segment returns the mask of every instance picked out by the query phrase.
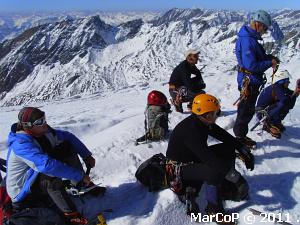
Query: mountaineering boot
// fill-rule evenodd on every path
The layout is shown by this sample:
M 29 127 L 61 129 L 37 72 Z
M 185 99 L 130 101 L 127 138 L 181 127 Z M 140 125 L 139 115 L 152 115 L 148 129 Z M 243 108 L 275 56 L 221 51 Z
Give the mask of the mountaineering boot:
M 252 149 L 256 148 L 257 143 L 253 140 L 250 138 L 246 136 L 242 137 L 236 137 L 240 142 Z
M 67 221 L 67 224 L 74 225 L 84 225 L 88 224 L 88 220 L 79 213 L 75 211 L 76 212 L 64 213 L 64 215 Z
M 237 223 L 233 221 L 228 221 L 228 219 L 225 219 L 226 214 L 227 215 L 223 207 L 223 203 L 220 200 L 218 204 L 215 204 L 208 202 L 205 210 L 207 215 L 211 216 L 213 222 L 214 222 L 221 225 L 236 225 Z
M 183 110 L 182 103 L 178 101 L 171 99 L 171 102 L 174 106 L 176 111 L 182 113 L 183 113 Z
M 281 137 L 281 133 L 280 128 L 279 128 L 276 126 L 268 122 L 265 122 L 263 126 L 263 130 L 267 131 L 269 133 L 274 137 L 278 139 L 282 138 Z
M 199 214 L 199 207 L 197 203 L 196 202 L 197 193 L 195 188 L 191 187 L 186 187 L 185 200 L 186 207 L 186 211 L 187 215 L 191 215 L 191 213 L 197 214 L 198 212 Z
M 218 186 L 218 190 L 220 197 L 220 199 L 225 200 L 237 201 L 247 200 L 249 196 L 249 186 L 246 180 L 241 176 L 237 182 L 235 183 L 229 182 L 231 181 L 224 180 L 221 185 Z
M 276 124 L 276 128 L 277 126 L 281 132 L 287 131 L 286 130 L 286 129 L 284 125 L 280 122 L 279 124 Z
M 196 204 L 196 199 L 198 194 L 195 188 L 191 187 L 186 187 L 185 192 L 186 193 L 178 194 L 177 195 L 179 200 L 184 204 L 185 204 L 186 208 L 186 213 L 187 215 L 191 215 L 191 213 L 197 214 L 198 212 L 199 214 L 199 207 L 197 203 Z

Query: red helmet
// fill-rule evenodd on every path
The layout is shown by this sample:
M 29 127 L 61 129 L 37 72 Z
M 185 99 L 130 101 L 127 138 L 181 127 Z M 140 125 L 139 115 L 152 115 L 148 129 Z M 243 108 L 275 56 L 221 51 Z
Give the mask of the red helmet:
M 148 95 L 148 97 L 147 100 L 148 100 L 147 104 L 150 105 L 154 105 L 161 106 L 166 104 L 167 103 L 167 99 L 165 95 L 161 92 L 156 90 L 151 91 Z

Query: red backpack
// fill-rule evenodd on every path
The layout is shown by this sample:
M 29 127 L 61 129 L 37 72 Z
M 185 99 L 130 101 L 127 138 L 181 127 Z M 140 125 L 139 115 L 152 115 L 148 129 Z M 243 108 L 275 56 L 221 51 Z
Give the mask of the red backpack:
M 8 194 L 6 190 L 6 186 L 5 177 L 3 180 L 0 174 L 0 183 L 1 181 L 0 188 L 0 225 L 2 225 L 4 220 L 5 219 L 9 218 L 12 214 L 13 212 L 12 207 L 12 203 L 11 199 Z M 4 172 L 6 172 L 6 167 L 5 169 L 6 161 L 2 159 L 0 159 L 0 170 Z

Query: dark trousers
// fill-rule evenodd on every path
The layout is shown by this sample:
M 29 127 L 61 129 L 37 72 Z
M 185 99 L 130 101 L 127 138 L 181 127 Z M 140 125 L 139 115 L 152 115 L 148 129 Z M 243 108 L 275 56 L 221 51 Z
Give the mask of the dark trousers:
M 283 119 L 284 121 L 284 119 L 288 113 L 291 108 L 292 110 L 294 106 L 294 102 L 288 101 L 290 102 L 278 102 L 270 106 L 267 111 L 268 113 L 269 119 L 268 117 L 269 122 L 275 125 L 278 124 L 280 124 Z
M 208 165 L 204 163 L 195 163 L 184 166 L 181 167 L 181 178 L 183 183 L 187 183 L 191 182 L 196 183 L 206 182 L 209 184 L 217 186 L 222 183 L 226 175 L 231 169 L 235 167 L 235 149 L 231 146 L 230 146 L 223 143 L 210 146 L 208 151 L 213 151 L 216 157 L 221 159 L 224 163 L 217 165 Z
M 243 99 L 239 104 L 237 112 L 237 116 L 233 129 L 235 136 L 240 137 L 244 137 L 247 135 L 248 131 L 248 125 L 252 118 L 255 113 L 255 106 L 256 102 L 259 92 L 259 87 L 251 87 L 251 94 L 247 99 Z
M 181 102 L 189 102 L 189 106 L 191 107 L 194 97 L 198 95 L 199 94 L 205 93 L 206 92 L 200 89 L 193 91 L 195 90 L 190 90 L 183 86 L 173 89 L 169 89 L 170 96 L 172 97 L 173 101 L 180 98 L 181 100 Z M 180 91 L 179 90 L 183 88 L 186 89 L 186 95 L 182 96 L 177 96 L 180 95 Z
M 14 203 L 14 207 L 18 210 L 26 208 L 45 207 L 49 207 L 49 204 L 55 205 L 59 208 L 61 212 L 66 213 L 72 212 L 76 211 L 76 207 L 66 192 L 65 189 L 67 182 L 62 180 L 61 178 L 51 177 L 45 174 L 40 173 L 34 183 L 31 187 L 31 193 L 23 201 L 18 203 Z M 57 159 L 65 163 L 70 166 L 77 168 L 83 171 L 83 168 L 77 154 L 71 150 L 66 148 L 67 149 L 61 149 L 61 151 L 54 151 L 50 153 L 52 157 Z

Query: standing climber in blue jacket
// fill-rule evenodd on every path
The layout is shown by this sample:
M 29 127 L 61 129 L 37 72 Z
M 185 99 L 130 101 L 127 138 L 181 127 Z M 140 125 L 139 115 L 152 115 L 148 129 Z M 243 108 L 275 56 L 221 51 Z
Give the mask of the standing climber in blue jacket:
M 248 125 L 255 113 L 255 105 L 261 86 L 263 86 L 265 81 L 264 72 L 272 66 L 275 71 L 277 68 L 279 63 L 279 59 L 271 55 L 267 55 L 264 49 L 258 40 L 262 40 L 262 35 L 267 32 L 269 26 L 271 26 L 271 18 L 269 14 L 262 10 L 260 10 L 253 14 L 249 26 L 244 25 L 239 31 L 235 49 L 238 65 L 238 75 L 237 79 L 238 83 L 238 88 L 241 93 L 240 100 L 238 104 L 237 117 L 233 129 L 235 136 L 243 143 L 252 148 L 256 147 L 256 142 L 247 136 L 248 130 Z
M 77 212 L 74 204 L 68 196 L 65 189 L 65 181 L 62 179 L 69 180 L 76 185 L 80 184 L 86 186 L 91 185 L 90 177 L 84 173 L 83 168 L 77 155 L 78 153 L 87 166 L 91 168 L 95 166 L 95 160 L 92 156 L 92 154 L 80 140 L 72 134 L 68 132 L 60 130 L 55 130 L 47 125 L 44 112 L 37 108 L 31 107 L 25 107 L 18 113 L 18 123 L 13 124 L 8 139 L 7 172 L 6 183 L 7 191 L 12 200 L 15 210 L 21 210 L 25 208 L 34 208 L 45 199 L 50 199 L 64 215 L 67 221 L 71 224 L 87 224 L 87 220 Z
M 282 122 L 290 110 L 294 107 L 296 100 L 299 95 L 300 91 L 300 78 L 297 82 L 296 87 L 294 91 L 288 88 L 290 82 L 291 74 L 286 70 L 280 70 L 275 73 L 273 79 L 273 84 L 265 88 L 261 93 L 258 98 L 257 104 L 256 106 L 258 119 L 264 119 L 263 129 L 270 133 L 273 136 L 277 138 L 281 138 L 281 133 L 285 131 L 285 127 L 283 126 Z

